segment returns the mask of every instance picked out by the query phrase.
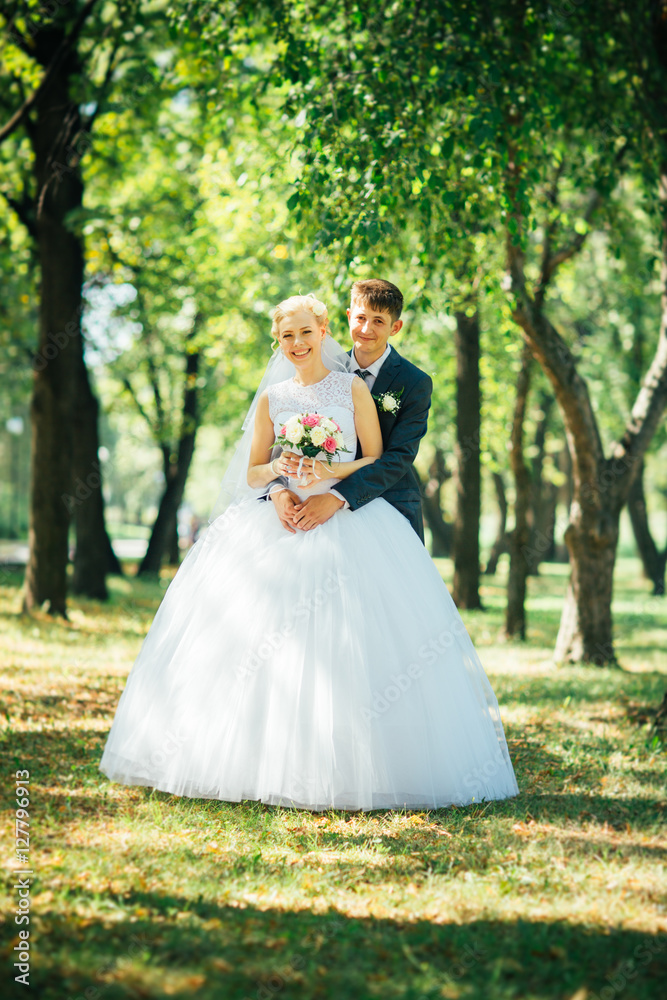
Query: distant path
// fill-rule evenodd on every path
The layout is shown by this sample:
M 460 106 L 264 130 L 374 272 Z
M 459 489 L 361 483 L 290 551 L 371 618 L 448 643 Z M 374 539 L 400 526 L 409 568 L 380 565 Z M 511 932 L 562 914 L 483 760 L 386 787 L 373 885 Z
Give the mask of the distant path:
M 27 543 L 13 540 L 0 540 L 0 564 L 8 564 L 22 566 L 26 565 L 29 551 Z M 118 539 L 112 541 L 113 548 L 119 559 L 142 559 L 147 549 L 147 541 L 142 539 Z

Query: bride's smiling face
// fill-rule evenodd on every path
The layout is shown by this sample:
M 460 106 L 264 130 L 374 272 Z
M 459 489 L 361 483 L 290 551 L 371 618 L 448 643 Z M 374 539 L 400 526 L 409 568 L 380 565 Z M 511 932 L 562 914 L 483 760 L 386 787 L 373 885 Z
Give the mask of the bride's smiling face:
M 320 358 L 322 341 L 327 331 L 310 312 L 303 310 L 286 317 L 280 322 L 278 330 L 278 341 L 283 352 L 288 359 L 299 368 Z

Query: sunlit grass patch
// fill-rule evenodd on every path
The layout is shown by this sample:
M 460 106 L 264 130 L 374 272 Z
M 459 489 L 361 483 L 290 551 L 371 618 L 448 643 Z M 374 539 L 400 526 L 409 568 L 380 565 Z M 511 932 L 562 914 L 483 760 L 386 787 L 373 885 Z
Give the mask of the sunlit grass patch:
M 566 576 L 562 567 L 548 567 L 529 583 L 529 637 L 526 644 L 502 642 L 504 570 L 484 583 L 487 612 L 463 613 L 496 690 L 521 791 L 517 799 L 428 812 L 314 813 L 249 803 L 194 800 L 109 782 L 97 767 L 121 690 L 168 581 L 112 580 L 109 603 L 72 600 L 69 623 L 20 615 L 19 575 L 0 588 L 2 750 L 6 776 L 21 766 L 31 771 L 31 847 L 34 954 L 31 981 L 40 1000 L 100 996 L 107 1000 L 131 997 L 266 998 L 480 997 L 594 1000 L 628 961 L 635 973 L 621 994 L 627 1000 L 657 998 L 667 970 L 663 936 L 667 928 L 667 843 L 664 808 L 665 751 L 646 726 L 634 722 L 637 706 L 658 705 L 667 684 L 664 648 L 665 607 L 651 599 L 633 561 L 620 561 L 616 585 L 617 644 L 623 669 L 554 666 L 551 653 Z M 7 962 L 16 939 L 12 871 L 5 870 L 1 943 Z M 5 783 L 3 803 L 4 858 L 12 860 L 13 800 Z

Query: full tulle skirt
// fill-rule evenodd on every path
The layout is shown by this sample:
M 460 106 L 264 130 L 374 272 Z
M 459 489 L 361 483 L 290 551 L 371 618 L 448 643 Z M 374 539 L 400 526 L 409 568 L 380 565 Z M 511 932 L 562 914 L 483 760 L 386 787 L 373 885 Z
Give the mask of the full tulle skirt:
M 356 511 L 342 510 L 314 530 L 290 534 L 282 527 L 271 502 L 252 501 L 223 513 L 189 551 L 165 595 L 123 690 L 100 764 L 102 772 L 119 783 L 145 785 L 181 796 L 237 801 L 246 799 L 313 810 L 331 809 L 430 808 L 515 796 L 518 791 L 494 692 L 445 584 L 407 520 L 382 498 Z

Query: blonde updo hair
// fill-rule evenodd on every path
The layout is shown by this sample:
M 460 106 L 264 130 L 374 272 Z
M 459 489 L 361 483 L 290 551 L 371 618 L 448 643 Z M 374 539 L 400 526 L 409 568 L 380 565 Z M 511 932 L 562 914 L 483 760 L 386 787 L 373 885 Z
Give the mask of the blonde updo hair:
M 271 333 L 276 344 L 278 340 L 279 325 L 282 320 L 300 311 L 309 311 L 321 326 L 328 328 L 328 316 L 327 307 L 311 293 L 304 295 L 294 295 L 280 302 L 271 312 L 272 322 Z

